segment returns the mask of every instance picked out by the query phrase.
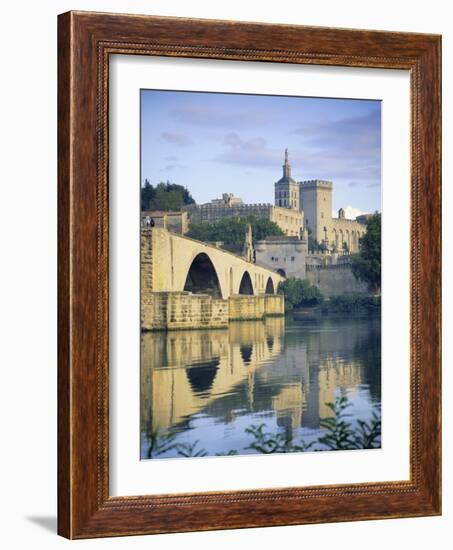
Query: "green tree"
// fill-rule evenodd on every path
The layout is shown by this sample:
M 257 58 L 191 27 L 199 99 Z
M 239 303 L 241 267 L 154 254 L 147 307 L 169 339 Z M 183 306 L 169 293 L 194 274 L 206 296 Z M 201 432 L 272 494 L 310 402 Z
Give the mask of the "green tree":
M 141 209 L 145 211 L 153 210 L 168 211 L 180 211 L 184 205 L 192 204 L 195 202 L 189 191 L 183 186 L 171 183 L 167 181 L 166 183 L 162 182 L 155 186 L 151 185 L 148 180 L 145 180 L 145 184 L 141 189 Z
M 155 194 L 155 188 L 151 185 L 147 179 L 146 178 L 144 186 L 142 186 L 141 191 L 141 210 L 146 211 L 144 210 L 149 210 L 149 206 L 154 198 Z
M 285 234 L 277 225 L 266 218 L 253 216 L 247 216 L 239 218 L 224 218 L 211 223 L 204 223 L 192 224 L 187 235 L 192 238 L 206 242 L 221 241 L 224 248 L 233 252 L 241 252 L 243 248 L 247 225 L 250 224 L 252 228 L 253 242 L 264 239 L 268 236 L 280 236 Z
M 345 293 L 344 294 L 333 296 L 323 304 L 322 309 L 323 313 L 331 313 L 329 312 L 348 314 L 357 314 L 380 313 L 381 305 L 381 296 L 370 296 L 369 294 Z
M 323 302 L 323 296 L 319 289 L 316 286 L 312 285 L 306 280 L 293 277 L 286 278 L 286 280 L 279 284 L 278 293 L 285 295 L 285 306 L 287 309 L 291 309 L 299 307 L 313 307 Z
M 352 270 L 355 278 L 368 284 L 371 291 L 378 292 L 381 286 L 381 214 L 377 213 L 369 217 L 367 221 L 367 231 L 360 240 L 360 250 L 358 254 L 353 255 L 351 259 L 352 263 Z

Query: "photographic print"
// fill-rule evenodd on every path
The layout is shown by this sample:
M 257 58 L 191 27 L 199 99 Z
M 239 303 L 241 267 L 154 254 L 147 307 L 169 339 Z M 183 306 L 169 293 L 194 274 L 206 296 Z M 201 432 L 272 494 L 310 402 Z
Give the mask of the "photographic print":
M 257 95 L 142 89 L 141 94 L 141 179 L 140 183 L 141 315 L 140 459 L 152 459 L 368 449 L 381 447 L 381 102 L 376 100 Z

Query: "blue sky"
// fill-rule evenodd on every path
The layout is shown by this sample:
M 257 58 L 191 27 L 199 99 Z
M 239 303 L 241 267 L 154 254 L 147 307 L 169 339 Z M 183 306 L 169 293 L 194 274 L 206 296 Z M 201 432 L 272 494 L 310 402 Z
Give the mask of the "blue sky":
M 273 184 L 281 177 L 284 149 L 288 147 L 293 176 L 297 181 L 316 178 L 330 180 L 334 182 L 333 205 L 335 210 L 341 207 L 353 207 L 361 212 L 380 211 L 381 149 L 381 102 L 372 100 L 354 100 L 319 98 L 141 90 L 142 183 L 147 179 L 153 184 L 167 180 L 187 187 L 199 204 L 221 196 L 225 192 L 231 192 L 248 202 L 273 203 Z

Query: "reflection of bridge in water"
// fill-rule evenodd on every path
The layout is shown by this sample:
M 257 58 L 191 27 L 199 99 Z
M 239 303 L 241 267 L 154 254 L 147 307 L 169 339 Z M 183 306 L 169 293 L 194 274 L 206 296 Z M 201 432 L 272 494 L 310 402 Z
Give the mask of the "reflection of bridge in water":
M 245 384 L 248 388 L 252 388 L 256 368 L 275 358 L 281 351 L 281 340 L 283 336 L 284 318 L 270 318 L 262 322 L 245 322 L 231 324 L 227 330 L 202 330 L 147 333 L 142 336 L 142 381 L 141 385 L 142 397 L 141 405 L 142 413 L 142 422 L 147 422 L 152 409 L 152 429 L 166 430 L 179 424 L 189 416 L 201 411 L 216 399 L 226 396 L 237 384 Z
M 144 334 L 142 338 L 142 359 L 141 412 L 142 432 L 175 430 L 183 433 L 189 426 L 191 419 L 200 414 L 218 424 L 233 425 L 241 416 L 250 415 L 250 423 L 263 421 L 252 416 L 271 415 L 278 426 L 294 430 L 302 428 L 319 429 L 319 419 L 332 414 L 326 403 L 334 400 L 336 391 L 349 391 L 353 396 L 366 387 L 375 402 L 380 403 L 380 357 L 379 322 L 347 321 L 334 324 L 329 321 L 314 326 L 286 326 L 283 318 L 271 318 L 261 322 L 232 323 L 227 330 L 202 330 Z M 209 448 L 211 442 L 201 441 L 204 447 Z

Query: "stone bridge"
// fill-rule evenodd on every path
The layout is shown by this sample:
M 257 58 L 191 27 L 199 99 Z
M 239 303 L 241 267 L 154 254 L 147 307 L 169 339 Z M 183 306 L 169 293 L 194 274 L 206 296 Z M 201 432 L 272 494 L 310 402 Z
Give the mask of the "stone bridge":
M 212 245 L 170 232 L 163 228 L 141 228 L 141 279 L 142 301 L 142 328 L 184 328 L 185 324 L 192 327 L 225 326 L 229 320 L 262 318 L 267 315 L 283 314 L 284 305 L 282 296 L 276 294 L 278 285 L 284 278 L 275 271 L 257 265 L 241 257 Z
M 270 294 L 276 294 L 279 282 L 285 279 L 276 272 L 247 261 L 241 257 L 217 247 L 177 234 L 172 233 L 162 228 L 143 228 L 142 233 L 142 269 L 146 269 L 150 278 L 151 290 L 155 292 L 166 291 L 189 291 L 195 293 L 209 294 L 215 298 L 227 299 L 231 296 L 243 294 L 251 295 Z

